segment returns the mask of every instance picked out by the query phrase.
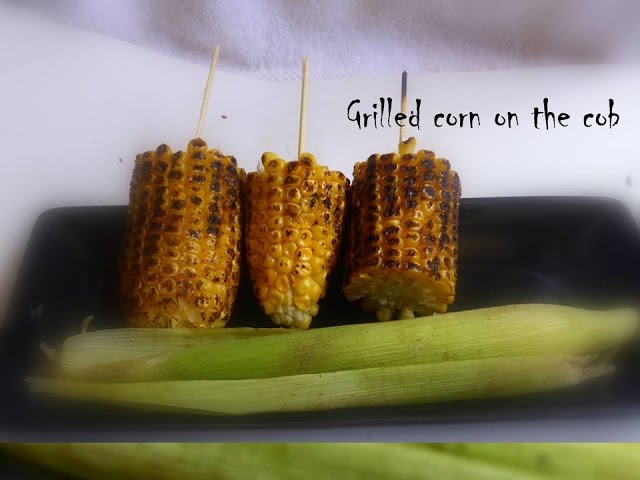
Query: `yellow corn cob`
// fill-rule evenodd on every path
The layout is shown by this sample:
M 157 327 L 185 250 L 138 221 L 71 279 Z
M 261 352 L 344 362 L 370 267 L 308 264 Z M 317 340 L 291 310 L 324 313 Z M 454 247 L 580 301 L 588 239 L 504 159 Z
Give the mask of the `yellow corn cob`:
M 235 297 L 240 274 L 241 218 L 240 198 L 244 171 L 238 167 L 234 158 L 209 149 L 202 139 L 194 139 L 189 144 L 187 152 L 172 153 L 167 145 L 160 145 L 155 152 L 150 151 L 137 157 L 131 182 L 128 232 L 121 267 L 121 291 L 124 305 L 131 327 L 221 327 L 227 323 Z
M 379 320 L 389 320 L 395 317 L 405 318 L 437 312 L 442 313 L 454 301 L 456 280 L 458 210 L 461 191 L 459 178 L 446 159 L 436 158 L 433 152 L 422 150 L 414 154 L 416 140 L 411 138 L 399 145 L 399 154 L 372 155 L 366 162 L 357 163 L 354 170 L 351 205 L 352 216 L 347 257 L 347 268 L 343 290 L 349 300 L 363 299 L 363 308 L 376 311 Z
M 265 312 L 276 324 L 288 327 L 306 329 L 318 311 L 318 301 L 325 295 L 327 277 L 334 267 L 341 239 L 348 181 L 343 174 L 317 165 L 314 156 L 308 153 L 301 155 L 299 161 L 286 162 L 273 153 L 265 153 L 262 158 L 263 171 L 248 174 L 247 181 L 246 246 L 248 263 L 255 294 Z

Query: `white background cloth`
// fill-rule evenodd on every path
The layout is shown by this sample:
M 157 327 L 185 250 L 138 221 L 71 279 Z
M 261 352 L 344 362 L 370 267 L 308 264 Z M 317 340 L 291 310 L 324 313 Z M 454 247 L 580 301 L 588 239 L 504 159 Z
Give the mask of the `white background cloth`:
M 218 43 L 222 46 L 221 63 L 227 70 L 246 73 L 262 79 L 282 79 L 298 77 L 300 57 L 308 54 L 313 60 L 313 75 L 327 77 L 393 73 L 406 69 L 419 72 L 499 69 L 569 63 L 595 63 L 634 58 L 640 53 L 640 3 L 635 0 L 438 0 L 325 0 L 27 0 L 32 4 L 67 22 L 198 63 L 208 63 L 212 46 Z

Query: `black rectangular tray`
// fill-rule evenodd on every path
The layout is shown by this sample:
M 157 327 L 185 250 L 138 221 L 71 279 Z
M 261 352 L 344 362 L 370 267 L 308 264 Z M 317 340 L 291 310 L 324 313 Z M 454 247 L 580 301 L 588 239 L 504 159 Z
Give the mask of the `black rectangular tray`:
M 88 404 L 27 393 L 23 380 L 43 363 L 40 342 L 56 348 L 67 336 L 78 333 L 82 318 L 95 314 L 92 329 L 124 326 L 117 311 L 117 264 L 126 222 L 126 206 L 58 208 L 44 212 L 35 224 L 0 338 L 0 432 L 36 439 L 42 432 L 55 432 L 65 439 L 100 437 L 125 440 L 131 432 L 154 432 L 155 437 L 182 431 L 210 432 L 249 429 L 298 429 L 378 425 L 409 425 L 463 422 L 573 418 L 640 414 L 640 344 L 619 353 L 617 375 L 573 389 L 505 399 L 455 402 L 446 404 L 336 410 L 325 412 L 239 416 L 210 416 L 146 412 Z M 575 197 L 463 198 L 460 214 L 459 277 L 457 300 L 451 311 L 516 303 L 550 303 L 599 308 L 640 305 L 640 230 L 625 205 L 610 199 Z M 352 321 L 356 318 L 373 321 L 357 305 L 348 303 L 341 294 L 338 268 L 330 283 L 330 290 L 313 325 L 319 327 Z M 271 326 L 251 294 L 247 275 L 244 271 L 234 313 L 229 325 Z

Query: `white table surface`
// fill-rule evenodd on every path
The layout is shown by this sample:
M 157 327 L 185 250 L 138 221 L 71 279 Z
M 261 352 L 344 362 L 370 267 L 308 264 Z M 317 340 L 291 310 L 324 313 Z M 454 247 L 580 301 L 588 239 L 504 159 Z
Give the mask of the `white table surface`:
M 0 243 L 0 308 L 5 305 L 29 230 L 40 211 L 57 206 L 126 204 L 134 155 L 165 142 L 179 150 L 193 136 L 208 66 L 192 64 L 95 34 L 53 24 L 0 3 L 0 144 L 4 153 L 0 158 L 0 207 L 3 213 Z M 421 131 L 412 131 L 420 145 L 450 159 L 462 178 L 464 197 L 539 195 L 605 195 L 621 199 L 638 213 L 640 205 L 637 189 L 628 185 L 628 177 L 638 172 L 638 134 L 640 127 L 640 69 L 634 65 L 611 67 L 589 67 L 540 70 L 421 75 L 409 74 L 409 99 L 422 98 Z M 217 72 L 203 137 L 212 145 L 235 155 L 241 166 L 252 170 L 263 151 L 268 149 L 293 158 L 297 145 L 299 86 L 297 82 L 269 83 L 226 73 L 223 67 Z M 399 76 L 337 80 L 314 80 L 311 58 L 307 147 L 321 161 L 350 175 L 354 164 L 376 151 L 390 151 L 396 148 L 396 129 L 359 130 L 346 117 L 346 106 L 354 97 L 369 105 L 382 96 L 398 97 Z M 315 432 L 313 438 L 358 440 L 419 439 L 439 440 L 581 440 L 640 439 L 640 418 L 591 421 L 520 422 L 402 427 L 367 427 Z M 530 111 L 547 96 L 553 109 L 573 114 L 569 128 L 550 131 L 536 130 L 530 125 Z M 479 111 L 483 123 L 479 129 L 434 128 L 430 122 L 435 112 L 462 112 Z M 584 129 L 579 118 L 586 111 L 606 111 L 608 98 L 613 98 L 621 120 L 616 128 Z M 507 131 L 492 125 L 493 114 L 509 110 L 519 113 L 521 126 Z M 256 439 L 286 439 L 286 431 L 256 433 Z M 229 438 L 239 439 L 241 433 L 227 432 Z

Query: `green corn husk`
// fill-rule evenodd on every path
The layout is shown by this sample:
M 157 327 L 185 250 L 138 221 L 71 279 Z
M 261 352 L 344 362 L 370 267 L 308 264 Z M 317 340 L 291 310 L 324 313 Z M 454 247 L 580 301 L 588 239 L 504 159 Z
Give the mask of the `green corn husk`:
M 506 466 L 494 465 L 458 457 L 436 450 L 411 448 L 400 444 L 299 443 L 279 444 L 208 443 L 92 444 L 2 444 L 0 448 L 21 459 L 65 474 L 87 479 L 172 480 L 224 479 L 229 480 L 324 480 L 333 478 L 343 480 L 542 480 L 545 478 L 517 471 Z
M 395 322 L 341 326 L 304 331 L 294 335 L 275 335 L 160 354 L 135 361 L 85 371 L 86 378 L 121 381 L 143 381 L 265 378 L 366 368 L 500 357 L 545 355 L 554 353 L 580 356 L 594 354 L 610 349 L 637 333 L 638 319 L 636 311 L 628 309 L 600 312 L 550 305 L 516 305 L 453 313 Z
M 173 352 L 185 349 L 269 335 L 294 333 L 298 331 L 282 328 L 241 328 L 192 329 L 126 328 L 102 330 L 75 335 L 66 339 L 58 357 L 59 367 L 66 372 L 79 372 L 100 365 L 138 359 L 160 353 Z
M 32 385 L 32 390 L 78 399 L 112 403 L 122 403 L 149 409 L 172 409 L 231 414 L 325 410 L 340 408 L 430 403 L 468 399 L 507 396 L 543 391 L 576 385 L 592 377 L 612 372 L 611 366 L 589 367 L 584 359 L 555 355 L 542 357 L 512 357 L 375 368 L 250 380 L 204 380 L 122 383 L 87 382 L 62 379 L 38 379 Z
M 539 474 L 549 478 L 565 480 L 623 480 L 640 479 L 640 444 L 576 444 L 520 443 L 501 444 L 491 443 L 467 443 L 453 444 L 430 444 L 430 448 L 441 450 L 462 457 L 503 465 L 507 465 L 519 470 Z

